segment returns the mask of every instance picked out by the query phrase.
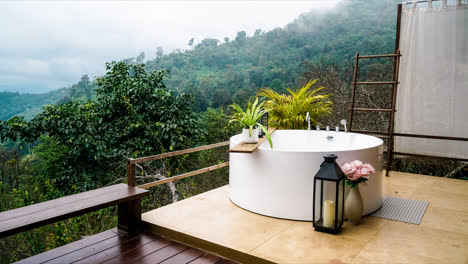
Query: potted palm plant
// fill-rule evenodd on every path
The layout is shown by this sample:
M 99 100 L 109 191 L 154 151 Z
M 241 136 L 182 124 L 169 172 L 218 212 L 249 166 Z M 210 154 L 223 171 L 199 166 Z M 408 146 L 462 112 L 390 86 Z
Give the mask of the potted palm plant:
M 269 112 L 263 109 L 262 110 L 263 102 L 258 105 L 258 99 L 257 97 L 252 105 L 249 100 L 247 108 L 245 111 L 238 105 L 234 103 L 230 106 L 234 109 L 234 114 L 230 118 L 230 122 L 236 122 L 240 123 L 243 127 L 242 136 L 242 142 L 247 143 L 258 143 L 258 128 L 262 129 L 272 149 L 272 143 L 271 136 L 267 129 L 263 125 L 259 123 L 259 121 L 263 114 Z

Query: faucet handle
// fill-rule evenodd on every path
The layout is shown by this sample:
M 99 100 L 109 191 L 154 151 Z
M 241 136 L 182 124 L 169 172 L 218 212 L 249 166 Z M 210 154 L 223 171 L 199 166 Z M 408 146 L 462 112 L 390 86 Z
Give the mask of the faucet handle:
M 336 126 L 335 129 L 336 132 L 339 132 L 339 126 Z
M 316 127 L 317 132 L 318 131 L 320 130 L 320 126 L 318 124 Z
M 330 130 L 329 126 L 326 126 L 326 131 L 329 131 Z

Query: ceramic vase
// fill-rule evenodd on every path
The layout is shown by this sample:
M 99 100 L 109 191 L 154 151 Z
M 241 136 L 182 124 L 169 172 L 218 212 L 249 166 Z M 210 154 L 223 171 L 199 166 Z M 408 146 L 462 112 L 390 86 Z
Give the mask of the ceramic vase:
M 361 220 L 362 220 L 363 206 L 363 202 L 362 197 L 359 190 L 359 186 L 358 184 L 355 188 L 351 188 L 346 200 L 345 205 L 345 210 L 346 216 L 348 220 L 351 224 L 356 225 L 360 224 Z
M 252 129 L 252 132 L 250 136 L 249 133 L 249 129 L 244 128 L 242 132 L 242 142 L 247 143 L 257 143 L 259 139 L 258 134 L 258 128 L 256 128 Z

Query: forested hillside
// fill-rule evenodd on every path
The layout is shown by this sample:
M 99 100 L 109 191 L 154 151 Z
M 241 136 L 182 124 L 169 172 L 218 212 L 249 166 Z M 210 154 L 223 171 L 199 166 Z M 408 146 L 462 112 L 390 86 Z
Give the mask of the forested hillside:
M 361 54 L 380 54 L 393 52 L 394 47 L 396 20 L 396 2 L 391 0 L 357 1 L 342 1 L 335 9 L 322 13 L 313 12 L 305 13 L 284 28 L 279 28 L 266 32 L 258 29 L 253 36 L 248 36 L 241 30 L 233 40 L 226 38 L 223 41 L 209 38 L 201 40 L 190 50 L 184 52 L 176 51 L 168 55 L 163 56 L 159 53 L 157 58 L 147 62 L 147 69 L 166 69 L 170 72 L 166 82 L 167 86 L 176 90 L 192 93 L 196 96 L 196 105 L 199 110 L 204 110 L 207 106 L 216 107 L 229 105 L 232 101 L 245 102 L 247 98 L 256 94 L 260 87 L 270 87 L 278 91 L 284 91 L 286 87 L 296 88 L 302 80 L 301 76 L 304 71 L 303 61 L 308 61 L 314 63 L 320 61 L 332 62 L 346 68 L 358 50 Z
M 27 119 L 31 119 L 35 115 L 41 111 L 41 107 L 45 105 L 55 103 L 59 100 L 63 98 L 69 92 L 64 88 L 58 90 L 42 94 L 24 94 L 8 92 L 0 92 L 0 120 L 7 120 L 12 117 L 16 115 L 24 116 Z
M 92 98 L 95 85 L 89 78 L 87 75 L 83 75 L 78 83 L 74 84 L 70 87 L 60 89 L 46 93 L 40 94 L 25 94 L 6 92 L 0 92 L 0 120 L 7 120 L 14 116 L 22 116 L 27 120 L 31 120 L 36 115 L 42 111 L 42 107 L 49 104 L 59 104 L 73 100 L 78 100 L 85 101 Z

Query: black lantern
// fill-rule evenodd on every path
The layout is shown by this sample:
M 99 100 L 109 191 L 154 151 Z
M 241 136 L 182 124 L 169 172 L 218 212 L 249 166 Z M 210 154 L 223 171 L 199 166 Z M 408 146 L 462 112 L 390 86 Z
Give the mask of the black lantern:
M 268 127 L 268 117 L 269 119 L 268 113 L 266 113 L 262 115 L 260 119 L 260 124 L 261 124 L 266 128 L 267 132 L 269 128 Z M 259 127 L 258 130 L 258 134 L 261 139 L 264 135 L 264 132 Z
M 328 154 L 324 156 L 324 161 L 320 166 L 320 168 L 314 178 L 313 201 L 313 225 L 316 231 L 334 234 L 339 233 L 343 224 L 344 212 L 345 175 L 336 162 L 337 156 L 334 154 Z M 315 211 L 320 208 L 319 212 Z

